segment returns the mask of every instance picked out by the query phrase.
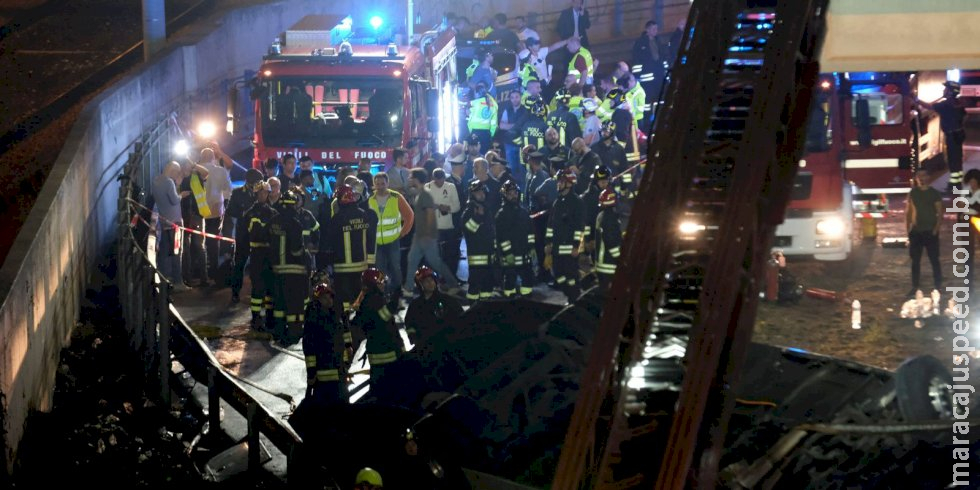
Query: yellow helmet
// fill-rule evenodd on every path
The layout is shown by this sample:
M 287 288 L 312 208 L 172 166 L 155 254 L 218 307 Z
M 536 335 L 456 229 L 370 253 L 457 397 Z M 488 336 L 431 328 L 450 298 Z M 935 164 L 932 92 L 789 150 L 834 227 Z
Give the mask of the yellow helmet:
M 355 481 L 355 485 L 365 484 L 364 483 L 372 485 L 376 487 L 383 487 L 382 478 L 379 472 L 369 467 L 365 467 L 358 472 Z

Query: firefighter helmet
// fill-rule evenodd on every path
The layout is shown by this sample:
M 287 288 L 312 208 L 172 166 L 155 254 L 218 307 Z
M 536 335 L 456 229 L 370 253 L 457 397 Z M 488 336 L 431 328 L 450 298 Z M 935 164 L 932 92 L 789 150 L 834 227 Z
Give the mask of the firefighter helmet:
M 599 197 L 599 207 L 611 207 L 616 205 L 617 201 L 617 197 L 615 192 L 612 188 L 608 188 L 603 190 Z
M 612 107 L 617 107 L 626 101 L 626 95 L 624 91 L 618 88 L 614 88 L 607 93 L 606 98 L 611 101 Z
M 604 134 L 603 139 L 611 138 L 611 137 L 615 136 L 616 128 L 616 123 L 610 120 L 611 121 L 606 121 L 602 123 L 601 132 Z
M 295 205 L 299 200 L 295 192 L 291 190 L 285 190 L 281 195 L 279 201 L 280 204 L 286 206 Z
M 365 467 L 356 474 L 355 485 L 368 484 L 379 488 L 383 487 L 382 477 L 379 472 L 369 467 Z
M 371 266 L 361 274 L 362 287 L 374 287 L 380 289 L 383 287 L 387 280 L 386 275 L 380 270 Z
M 543 118 L 547 116 L 548 112 L 547 106 L 545 105 L 543 101 L 539 100 L 535 102 L 529 110 L 532 115 Z
M 555 180 L 559 183 L 563 182 L 570 185 L 573 185 L 577 183 L 577 177 L 575 173 L 567 169 L 562 169 L 556 173 Z
M 604 165 L 599 165 L 593 173 L 592 180 L 595 181 L 609 179 L 611 175 L 611 171 L 608 166 Z
M 572 96 L 568 89 L 562 86 L 555 94 L 555 100 L 559 103 L 566 105 L 570 102 Z
M 944 87 L 945 87 L 953 91 L 954 93 L 959 94 L 961 91 L 961 86 L 960 82 L 952 81 L 947 81 L 943 83 Z
M 357 197 L 352 186 L 346 184 L 342 184 L 336 192 L 336 196 L 338 203 L 343 204 L 353 204 L 357 202 Z
M 424 279 L 430 277 L 438 283 L 438 274 L 431 268 L 425 265 L 421 265 L 417 270 L 414 277 L 416 285 L 421 288 L 422 286 L 421 284 Z
M 478 191 L 487 192 L 487 186 L 482 182 L 478 179 L 473 179 L 470 183 L 468 188 L 469 192 L 476 192 Z
M 505 193 L 518 190 L 518 187 L 515 181 L 511 179 L 506 179 L 502 184 L 500 189 L 502 193 Z
M 537 103 L 541 101 L 540 97 L 536 96 L 528 96 L 524 98 L 522 103 L 525 108 L 529 110 Z
M 321 282 L 314 287 L 313 291 L 313 295 L 316 299 L 326 295 L 334 296 L 335 294 L 334 290 L 329 284 L 325 282 Z

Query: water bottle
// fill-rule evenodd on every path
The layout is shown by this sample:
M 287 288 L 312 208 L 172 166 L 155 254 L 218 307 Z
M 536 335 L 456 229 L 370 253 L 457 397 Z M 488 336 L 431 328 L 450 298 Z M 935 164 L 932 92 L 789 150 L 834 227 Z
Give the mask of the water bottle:
M 855 299 L 852 303 L 851 323 L 852 329 L 861 329 L 861 305 L 859 301 Z
M 933 306 L 933 315 L 939 315 L 940 294 L 938 290 L 934 289 L 931 293 L 932 304 Z

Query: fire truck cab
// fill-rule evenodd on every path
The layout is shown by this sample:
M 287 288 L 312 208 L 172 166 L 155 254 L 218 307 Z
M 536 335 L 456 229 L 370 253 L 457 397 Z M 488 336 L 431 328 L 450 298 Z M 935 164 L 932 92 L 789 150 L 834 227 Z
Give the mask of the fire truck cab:
M 787 255 L 808 255 L 820 260 L 838 261 L 846 259 L 851 251 L 854 218 L 874 219 L 884 217 L 888 212 L 888 196 L 908 194 L 912 173 L 921 163 L 942 153 L 937 137 L 939 131 L 932 120 L 914 111 L 913 99 L 917 85 L 916 74 L 863 72 L 826 74 L 821 76 L 808 127 L 804 157 L 801 161 L 784 222 L 777 228 L 774 246 Z
M 300 20 L 272 44 L 250 86 L 255 111 L 253 167 L 259 168 L 267 158 L 281 159 L 287 152 L 299 157 L 309 155 L 319 166 L 354 164 L 367 157 L 374 165 L 390 166 L 393 162 L 393 149 L 403 147 L 409 150 L 408 166 L 418 165 L 433 151 L 445 151 L 457 138 L 455 132 L 458 107 L 455 96 L 456 70 L 456 45 L 452 31 L 424 33 L 416 45 L 407 46 L 390 43 L 385 39 L 361 37 L 350 16 L 310 15 Z

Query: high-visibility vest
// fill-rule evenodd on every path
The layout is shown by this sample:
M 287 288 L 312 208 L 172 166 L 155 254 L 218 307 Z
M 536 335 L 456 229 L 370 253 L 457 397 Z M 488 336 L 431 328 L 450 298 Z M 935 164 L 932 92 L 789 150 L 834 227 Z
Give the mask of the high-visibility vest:
M 376 236 L 376 246 L 384 245 L 392 243 L 400 237 L 402 229 L 402 219 L 399 206 L 400 193 L 389 189 L 389 197 L 383 212 L 380 209 L 376 195 L 372 195 L 368 201 L 369 206 L 379 217 Z
M 190 184 L 191 190 L 197 204 L 199 212 L 203 218 L 209 218 L 212 216 L 211 211 L 206 201 L 206 192 L 198 174 L 193 172 L 190 178 Z
M 644 113 L 647 109 L 646 99 L 646 95 L 645 91 L 640 84 L 636 84 L 633 88 L 627 91 L 626 95 L 632 108 L 634 120 L 638 127 L 640 126 Z
M 474 72 L 476 68 L 480 67 L 480 60 L 474 59 L 470 65 L 465 69 L 465 72 L 467 80 L 472 78 Z
M 470 112 L 467 123 L 469 131 L 480 130 L 489 130 L 492 137 L 495 133 L 497 128 L 497 117 L 498 107 L 495 98 L 488 96 L 475 99 L 470 102 Z
M 594 72 L 594 67 L 593 58 L 589 50 L 583 47 L 581 47 L 577 53 L 571 57 L 568 67 L 568 74 L 576 77 L 577 79 L 580 75 L 580 73 L 575 67 L 576 60 L 580 55 L 585 61 L 587 66 L 586 79 L 586 83 L 591 83 Z

